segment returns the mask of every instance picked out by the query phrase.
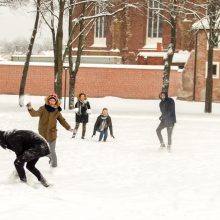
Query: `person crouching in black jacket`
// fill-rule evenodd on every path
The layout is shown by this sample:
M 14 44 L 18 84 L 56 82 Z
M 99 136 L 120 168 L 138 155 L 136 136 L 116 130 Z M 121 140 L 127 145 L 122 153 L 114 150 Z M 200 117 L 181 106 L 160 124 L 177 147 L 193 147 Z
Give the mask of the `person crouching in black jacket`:
M 110 131 L 110 135 L 114 138 L 112 124 L 111 118 L 108 114 L 108 110 L 107 108 L 103 108 L 101 115 L 98 116 L 96 122 L 94 126 L 94 129 L 92 137 L 96 134 L 96 131 L 100 132 L 99 139 L 99 141 L 102 141 L 102 138 L 104 142 L 106 142 L 108 135 L 108 127 Z
M 168 140 L 167 150 L 169 151 L 171 150 L 172 138 L 172 133 L 174 126 L 175 122 L 176 123 L 175 104 L 174 100 L 171 98 L 169 98 L 167 93 L 165 92 L 161 92 L 159 95 L 159 96 L 161 100 L 160 105 L 159 103 L 160 110 L 162 114 L 159 119 L 161 121 L 156 131 L 158 137 L 162 148 L 165 147 L 165 146 L 161 132 L 162 129 L 167 128 L 167 132 Z
M 33 174 L 34 174 L 43 186 L 47 187 L 49 186 L 47 182 L 40 172 L 35 166 L 38 161 L 40 157 L 46 156 L 50 154 L 49 147 L 46 141 L 43 137 L 32 131 L 28 130 L 23 130 L 1 131 L 0 129 L 0 143 L 1 147 L 5 149 L 9 149 L 15 152 L 16 156 L 17 156 L 14 162 L 15 167 L 17 171 L 19 177 L 22 182 L 27 182 L 27 180 L 24 168 L 24 164 L 27 163 L 26 168 Z

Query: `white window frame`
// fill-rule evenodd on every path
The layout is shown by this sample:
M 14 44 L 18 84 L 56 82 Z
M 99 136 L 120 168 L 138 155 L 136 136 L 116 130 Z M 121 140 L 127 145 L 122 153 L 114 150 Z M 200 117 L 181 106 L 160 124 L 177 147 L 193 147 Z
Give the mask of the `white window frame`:
M 215 79 L 219 79 L 219 62 L 213 62 L 213 65 L 216 65 L 216 70 L 217 74 L 212 76 L 214 80 Z M 206 62 L 206 71 L 205 78 L 207 78 L 208 72 L 208 62 Z
M 148 7 L 148 16 L 147 20 L 146 37 L 146 43 L 145 47 L 150 48 L 157 48 L 157 43 L 162 43 L 162 37 L 152 37 L 154 36 L 148 37 L 149 31 L 149 26 L 150 10 Z M 157 19 L 157 35 L 159 35 L 160 19 L 161 18 L 158 14 Z M 152 33 L 153 36 L 153 32 L 154 28 L 153 29 L 154 21 L 154 17 L 152 17 L 151 25 Z M 153 2 L 153 7 L 155 2 L 159 2 L 156 0 L 152 0 Z M 155 10 L 159 9 L 160 8 L 155 8 Z M 153 10 L 152 8 L 151 10 Z
M 107 47 L 106 40 L 106 34 L 105 32 L 106 28 L 105 24 L 106 26 L 106 17 L 99 17 L 96 22 L 94 26 L 94 45 L 93 43 L 92 47 Z M 100 29 L 98 30 L 98 34 L 99 36 L 96 35 L 97 29 L 97 24 L 101 26 L 102 30 L 101 28 L 101 36 L 100 33 Z M 97 8 L 99 11 L 98 6 L 96 6 L 96 14 L 97 12 Z M 102 20 L 102 24 L 101 22 Z

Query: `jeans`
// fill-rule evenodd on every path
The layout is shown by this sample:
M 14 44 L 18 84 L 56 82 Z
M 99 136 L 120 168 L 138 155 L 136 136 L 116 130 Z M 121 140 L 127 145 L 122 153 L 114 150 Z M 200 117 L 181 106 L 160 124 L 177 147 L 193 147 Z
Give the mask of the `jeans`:
M 165 125 L 163 121 L 159 124 L 159 125 L 157 129 L 156 130 L 157 135 L 161 144 L 164 143 L 163 138 L 161 132 L 164 128 L 167 128 L 168 144 L 169 145 L 173 144 L 172 143 L 172 134 L 174 126 L 174 124 L 168 127 Z
M 82 123 L 82 137 L 85 137 L 86 129 L 86 123 Z M 77 132 L 80 124 L 79 122 L 76 122 L 75 129 L 74 127 L 74 132 L 73 132 L 75 136 Z
M 49 156 L 51 160 L 51 161 L 50 164 L 51 162 L 51 167 L 57 167 L 57 157 L 55 149 L 56 145 L 56 140 L 55 140 L 51 142 L 49 142 L 50 152 L 51 152 Z
M 103 139 L 105 142 L 107 139 L 108 135 L 108 131 L 106 130 L 102 130 L 104 131 L 100 131 L 99 141 L 101 141 Z M 104 140 L 103 138 L 104 136 Z

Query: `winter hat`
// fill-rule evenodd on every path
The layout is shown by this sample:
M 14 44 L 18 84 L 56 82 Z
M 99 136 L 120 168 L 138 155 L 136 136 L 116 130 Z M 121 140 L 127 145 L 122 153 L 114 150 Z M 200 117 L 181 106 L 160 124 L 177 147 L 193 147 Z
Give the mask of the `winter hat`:
M 54 99 L 57 103 L 58 99 L 58 96 L 54 93 L 50 95 L 49 95 L 47 99 L 48 99 L 48 102 L 50 99 Z

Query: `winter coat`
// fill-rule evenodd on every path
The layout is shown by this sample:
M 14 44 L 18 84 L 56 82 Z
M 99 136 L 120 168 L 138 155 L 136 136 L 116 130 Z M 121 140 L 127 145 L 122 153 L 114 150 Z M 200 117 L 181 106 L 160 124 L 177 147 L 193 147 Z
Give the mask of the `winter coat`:
M 160 119 L 165 125 L 167 127 L 173 126 L 176 121 L 175 107 L 175 103 L 173 99 L 168 97 L 166 97 L 163 101 L 162 99 L 159 105 L 160 109 L 160 110 L 162 114 L 160 118 Z
M 61 113 L 60 103 L 58 100 L 58 103 L 54 108 L 50 106 L 49 105 L 46 97 L 45 102 L 46 103 L 45 105 L 40 107 L 37 111 L 33 109 L 28 110 L 31 116 L 34 117 L 40 117 L 38 127 L 39 134 L 40 134 L 49 142 L 56 140 L 57 136 L 57 119 L 61 125 L 66 129 L 68 130 L 71 128 L 64 118 Z
M 78 100 L 75 105 L 75 109 L 76 108 L 79 110 L 76 113 L 75 121 L 78 123 L 88 123 L 89 116 L 88 115 L 87 110 L 90 109 L 91 109 L 90 104 L 87 100 L 83 102 L 82 102 Z
M 94 126 L 93 135 L 97 134 L 96 133 L 96 131 L 100 131 L 100 127 L 102 124 L 104 120 L 107 120 L 106 121 L 105 125 L 104 130 L 107 130 L 109 127 L 110 133 L 113 137 L 113 130 L 111 118 L 112 117 L 108 116 L 105 118 L 107 119 L 103 119 L 104 116 L 103 115 L 99 115 L 97 118 L 96 122 Z
M 41 156 L 45 156 L 49 154 L 50 153 L 48 145 L 45 139 L 41 136 L 32 131 L 28 130 L 14 130 L 10 131 L 0 131 L 0 144 L 3 148 L 7 149 L 6 148 L 11 150 L 15 152 L 17 156 L 21 155 L 26 151 L 33 148 L 36 153 L 39 149 L 39 152 L 41 152 Z

